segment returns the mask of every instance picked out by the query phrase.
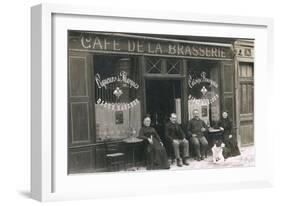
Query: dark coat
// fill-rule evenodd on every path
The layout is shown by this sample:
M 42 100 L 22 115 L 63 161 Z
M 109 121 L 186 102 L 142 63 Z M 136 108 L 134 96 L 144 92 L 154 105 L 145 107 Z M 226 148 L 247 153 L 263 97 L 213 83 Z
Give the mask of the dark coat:
M 223 141 L 225 144 L 226 149 L 229 151 L 229 156 L 235 156 L 240 155 L 240 151 L 237 142 L 236 137 L 229 138 L 229 134 L 230 136 L 232 133 L 232 122 L 228 119 L 230 118 L 223 118 L 218 122 L 218 126 L 224 128 L 223 135 Z
M 165 138 L 170 142 L 171 142 L 175 139 L 182 139 L 186 138 L 186 137 L 181 127 L 178 123 L 173 124 L 172 122 L 168 122 L 165 126 Z
M 223 134 L 224 138 L 224 139 L 228 139 L 228 136 L 231 134 L 232 130 L 232 122 L 228 119 L 230 118 L 223 118 L 218 122 L 218 126 L 224 128 Z
M 152 134 L 153 138 L 154 140 L 154 138 L 157 139 L 158 142 L 161 142 L 161 140 L 158 134 L 154 128 L 152 127 L 147 127 L 145 126 L 140 129 L 138 138 L 142 139 L 146 141 L 149 141 L 147 140 Z
M 187 129 L 187 133 L 191 138 L 192 134 L 196 134 L 199 139 L 201 137 L 204 136 L 204 132 L 201 131 L 201 128 L 205 128 L 207 132 L 207 130 L 208 128 L 204 121 L 200 119 L 192 118 L 188 123 Z

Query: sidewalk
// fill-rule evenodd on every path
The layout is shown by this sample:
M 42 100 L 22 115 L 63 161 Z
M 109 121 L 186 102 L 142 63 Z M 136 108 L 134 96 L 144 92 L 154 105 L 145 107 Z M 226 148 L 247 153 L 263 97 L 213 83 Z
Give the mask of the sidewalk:
M 254 146 L 247 146 L 249 147 L 244 147 L 240 148 L 241 154 L 241 155 L 234 157 L 227 158 L 224 163 L 220 164 L 214 164 L 212 161 L 212 156 L 209 156 L 205 159 L 201 161 L 197 161 L 193 159 L 189 159 L 189 166 L 178 167 L 175 165 L 171 165 L 171 170 L 186 169 L 202 169 L 221 168 L 240 167 L 250 167 L 255 165 L 255 151 Z
M 189 164 L 190 165 L 180 167 L 176 166 L 176 164 L 171 165 L 170 171 L 171 170 L 181 170 L 198 169 L 202 169 L 223 168 L 244 167 L 250 167 L 255 166 L 255 150 L 254 146 L 246 146 L 248 147 L 244 147 L 240 148 L 241 155 L 234 157 L 227 158 L 224 163 L 218 164 L 214 164 L 212 160 L 212 156 L 211 155 L 209 156 L 205 159 L 201 161 L 197 161 L 192 158 L 188 160 Z M 146 170 L 143 166 L 138 168 L 131 169 L 134 171 L 139 171 Z

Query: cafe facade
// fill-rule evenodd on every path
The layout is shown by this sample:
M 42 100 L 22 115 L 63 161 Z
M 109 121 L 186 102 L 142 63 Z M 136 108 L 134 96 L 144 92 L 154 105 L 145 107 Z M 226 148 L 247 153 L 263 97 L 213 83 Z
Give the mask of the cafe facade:
M 233 123 L 233 134 L 237 139 L 240 146 L 254 145 L 254 39 L 248 39 L 160 35 L 77 31 L 68 31 L 68 37 L 68 173 L 95 172 L 108 171 L 107 159 L 107 143 L 113 143 L 117 145 L 120 153 L 125 153 L 125 168 L 144 164 L 143 145 L 141 141 L 137 141 L 138 132 L 142 125 L 142 119 L 146 114 L 150 114 L 153 126 L 162 138 L 164 138 L 164 125 L 168 121 L 171 113 L 176 113 L 184 131 L 192 115 L 192 110 L 197 109 L 200 115 L 207 125 L 214 128 L 223 111 L 227 111 Z

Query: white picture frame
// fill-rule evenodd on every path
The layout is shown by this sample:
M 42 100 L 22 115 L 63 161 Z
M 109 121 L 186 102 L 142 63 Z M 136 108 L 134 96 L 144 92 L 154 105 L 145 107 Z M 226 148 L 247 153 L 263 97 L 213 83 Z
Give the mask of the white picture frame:
M 224 189 L 262 187 L 270 187 L 273 183 L 273 151 L 274 133 L 270 130 L 268 121 L 269 117 L 268 110 L 273 101 L 268 88 L 272 88 L 271 76 L 273 75 L 273 20 L 268 18 L 193 14 L 172 12 L 168 15 L 162 11 L 116 10 L 109 8 L 97 8 L 82 6 L 77 6 L 50 4 L 41 4 L 31 8 L 31 19 L 32 79 L 31 92 L 32 96 L 31 105 L 32 110 L 31 121 L 32 125 L 31 134 L 32 147 L 31 156 L 31 198 L 42 201 L 77 199 L 120 196 L 157 193 L 202 191 L 202 184 L 207 191 Z M 67 127 L 66 114 L 66 90 L 67 80 L 65 74 L 67 62 L 67 37 L 65 32 L 69 29 L 94 30 L 128 32 L 144 32 L 178 34 L 210 36 L 240 37 L 255 37 L 255 70 L 255 132 L 256 166 L 249 168 L 241 168 L 182 171 L 155 171 L 147 173 L 119 173 L 115 174 L 67 175 L 67 163 L 66 158 L 67 146 L 67 139 L 65 132 Z M 186 26 L 191 26 L 192 30 L 185 30 Z M 154 184 L 147 185 L 152 179 Z M 265 135 L 268 141 L 262 141 Z M 152 27 L 156 25 L 158 26 L 157 30 Z M 263 97 L 267 93 L 267 100 Z M 172 31 L 167 28 L 172 27 Z

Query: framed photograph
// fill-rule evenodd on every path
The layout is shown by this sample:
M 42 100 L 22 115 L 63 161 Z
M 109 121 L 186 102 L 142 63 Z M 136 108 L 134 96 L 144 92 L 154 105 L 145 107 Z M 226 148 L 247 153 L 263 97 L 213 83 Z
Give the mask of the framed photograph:
M 160 12 L 114 10 L 84 7 L 43 4 L 31 8 L 32 20 L 32 152 L 31 156 L 32 168 L 31 192 L 33 198 L 42 201 L 106 197 L 153 193 L 201 191 L 204 184 L 204 190 L 243 188 L 248 187 L 267 187 L 272 185 L 273 132 L 269 129 L 267 110 L 271 105 L 270 94 L 272 69 L 272 33 L 273 23 L 271 19 L 255 17 L 239 17 L 186 14 L 173 12 L 168 16 Z

